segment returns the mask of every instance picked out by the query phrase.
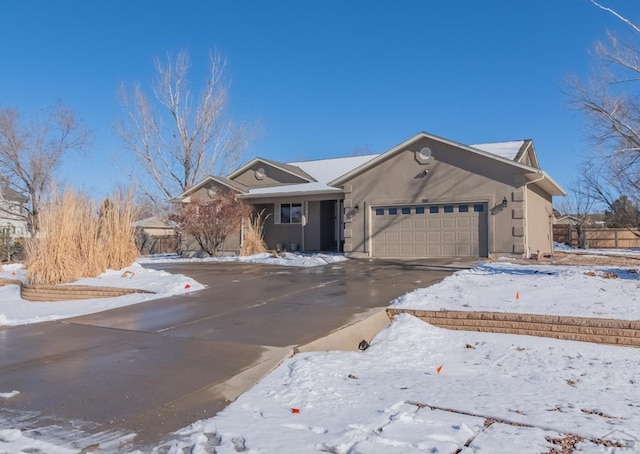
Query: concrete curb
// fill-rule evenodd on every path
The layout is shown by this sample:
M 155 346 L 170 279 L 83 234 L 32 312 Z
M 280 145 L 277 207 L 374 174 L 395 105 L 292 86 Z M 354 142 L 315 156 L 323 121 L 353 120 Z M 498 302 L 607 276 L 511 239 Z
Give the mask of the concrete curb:
M 328 335 L 304 345 L 295 347 L 291 346 L 283 348 L 263 346 L 265 350 L 258 361 L 234 376 L 209 388 L 208 392 L 220 394 L 226 401 L 234 401 L 239 396 L 250 389 L 285 361 L 299 353 L 337 350 L 342 351 L 357 351 L 359 342 L 364 339 L 368 342 L 379 332 L 390 324 L 390 320 L 386 313 L 384 308 L 375 308 L 354 316 L 351 322 L 337 329 Z
M 353 317 L 351 322 L 339 328 L 328 335 L 304 345 L 299 346 L 294 349 L 294 353 L 337 350 L 344 351 L 357 351 L 360 341 L 365 340 L 368 342 L 376 335 L 390 324 L 390 320 L 385 311 L 385 308 L 374 308 Z
M 401 313 L 407 313 L 435 326 L 448 329 L 548 337 L 552 338 L 623 346 L 640 347 L 640 321 L 542 315 L 509 313 L 454 311 L 434 311 L 390 308 L 385 311 L 390 319 Z

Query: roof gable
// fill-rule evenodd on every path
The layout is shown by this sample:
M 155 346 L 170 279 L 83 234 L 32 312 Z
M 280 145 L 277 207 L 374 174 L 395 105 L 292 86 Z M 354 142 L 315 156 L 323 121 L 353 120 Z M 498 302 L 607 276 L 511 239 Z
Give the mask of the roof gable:
M 279 185 L 249 188 L 248 193 L 244 194 L 243 197 L 268 197 L 272 196 L 317 193 L 342 193 L 341 189 L 328 185 L 330 181 L 376 157 L 378 154 L 372 155 L 364 155 L 295 162 L 285 164 L 300 169 L 314 179 L 312 182 L 308 182 L 297 184 Z
M 230 180 L 234 180 L 235 179 L 256 165 L 261 163 L 270 166 L 306 181 L 311 182 L 315 181 L 314 178 L 295 165 L 274 161 L 259 157 L 252 160 L 226 177 Z
M 376 158 L 328 183 L 333 186 L 338 186 L 343 184 L 352 178 L 364 172 L 370 168 L 390 158 L 403 151 L 412 145 L 426 138 L 459 148 L 491 159 L 527 170 L 537 171 L 529 166 L 516 162 L 511 159 L 477 148 L 472 147 L 447 139 L 424 132 L 421 132 L 404 142 L 377 156 Z
M 26 203 L 28 199 L 23 195 L 16 191 L 6 186 L 0 188 L 0 199 L 7 201 L 21 203 Z
M 531 140 L 515 141 L 492 144 L 481 144 L 474 146 L 469 146 L 425 132 L 421 132 L 360 166 L 329 182 L 329 186 L 341 186 L 353 178 L 400 153 L 423 139 L 428 139 L 439 142 L 515 167 L 535 176 L 530 182 L 534 182 L 552 195 L 566 195 L 565 191 L 543 171 L 536 167 L 514 160 L 526 150 L 533 146 Z M 500 151 L 503 155 L 484 150 L 478 147 Z
M 176 203 L 182 201 L 205 186 L 210 183 L 215 183 L 226 187 L 234 191 L 234 192 L 243 193 L 247 192 L 247 188 L 242 185 L 241 184 L 224 177 L 211 176 L 207 176 L 199 182 L 190 188 L 186 190 L 177 196 L 169 200 L 170 203 Z

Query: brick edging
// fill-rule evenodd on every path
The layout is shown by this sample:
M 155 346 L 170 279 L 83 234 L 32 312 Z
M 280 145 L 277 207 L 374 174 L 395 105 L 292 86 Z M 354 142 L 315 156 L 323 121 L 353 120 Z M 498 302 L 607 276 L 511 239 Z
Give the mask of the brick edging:
M 0 279 L 0 286 L 7 285 L 19 285 L 21 298 L 28 301 L 41 302 L 48 302 L 85 299 L 117 297 L 129 294 L 144 293 L 150 294 L 155 292 L 138 289 L 110 287 L 101 287 L 82 285 L 35 285 L 31 286 L 25 285 L 19 280 L 13 279 Z
M 435 326 L 448 329 L 526 335 L 625 346 L 640 347 L 640 321 L 530 314 L 491 312 L 453 311 L 435 311 L 392 308 L 385 310 L 390 318 L 402 313 L 407 313 Z

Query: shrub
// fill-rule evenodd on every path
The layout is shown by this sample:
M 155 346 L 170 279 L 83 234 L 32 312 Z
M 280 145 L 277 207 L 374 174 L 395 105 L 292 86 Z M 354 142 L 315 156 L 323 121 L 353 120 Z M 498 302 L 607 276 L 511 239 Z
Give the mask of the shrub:
M 42 211 L 39 218 L 40 228 L 39 234 L 26 242 L 27 260 L 27 283 L 31 285 L 70 282 L 82 277 L 96 277 L 108 268 L 119 269 L 131 264 L 137 256 L 134 234 L 132 196 L 117 194 L 110 200 L 103 202 L 100 211 L 96 210 L 96 203 L 84 195 L 80 195 L 69 189 L 61 195 L 55 195 Z
M 228 235 L 239 231 L 243 220 L 250 216 L 252 209 L 248 203 L 241 199 L 237 199 L 233 193 L 226 191 L 221 191 L 208 201 L 195 200 L 178 208 L 178 213 L 172 216 L 172 220 L 176 221 L 181 229 L 181 233 L 192 236 L 201 248 L 211 256 L 216 256 Z
M 264 240 L 264 223 L 268 216 L 264 216 L 264 209 L 259 213 L 254 213 L 244 226 L 242 242 L 240 253 L 243 256 L 247 256 L 266 252 L 268 250 Z

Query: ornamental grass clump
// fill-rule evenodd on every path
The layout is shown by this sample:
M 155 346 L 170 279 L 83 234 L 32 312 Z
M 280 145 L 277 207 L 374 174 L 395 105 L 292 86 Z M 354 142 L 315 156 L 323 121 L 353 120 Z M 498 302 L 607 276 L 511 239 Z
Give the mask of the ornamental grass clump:
M 267 252 L 267 247 L 264 238 L 264 225 L 266 218 L 270 215 L 264 216 L 264 210 L 259 213 L 253 215 L 244 225 L 242 243 L 240 254 L 242 256 L 247 256 Z
M 27 243 L 27 285 L 53 284 L 71 282 L 82 277 L 96 277 L 108 268 L 120 269 L 129 265 L 138 257 L 134 234 L 132 197 L 118 194 L 109 201 L 104 201 L 99 211 L 93 200 L 72 190 L 68 190 L 61 195 L 55 195 L 41 212 L 38 219 L 39 231 Z

